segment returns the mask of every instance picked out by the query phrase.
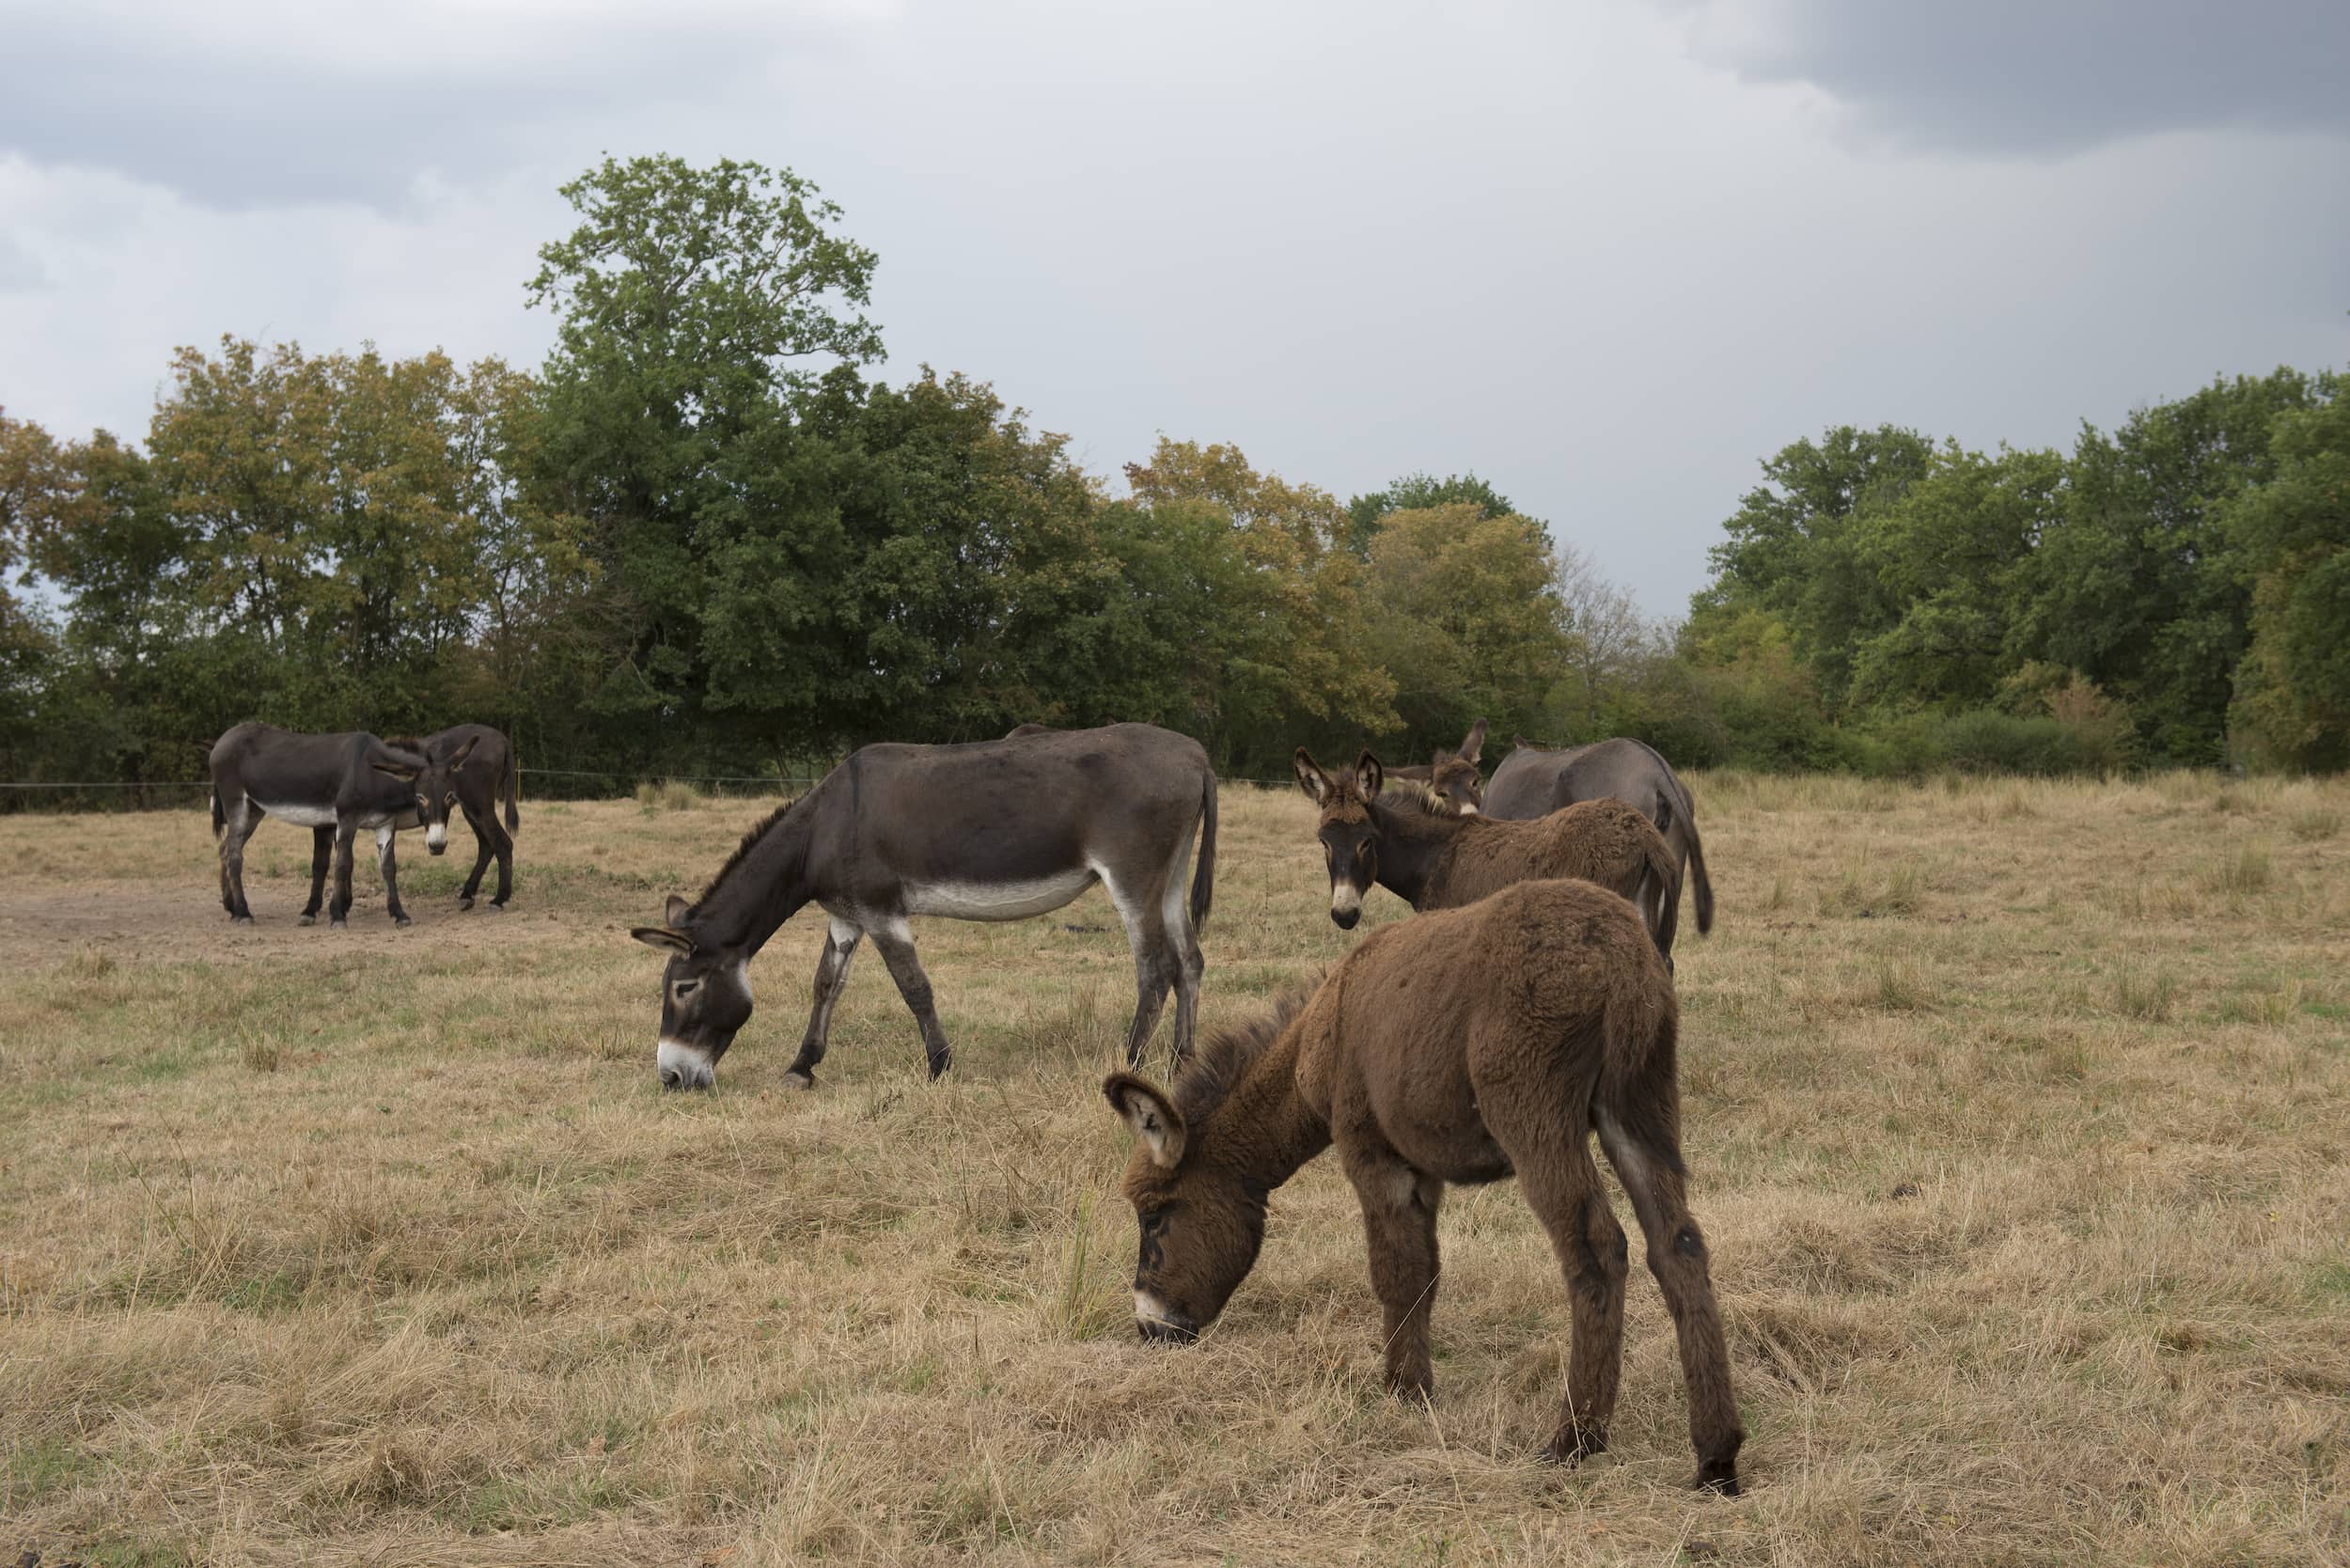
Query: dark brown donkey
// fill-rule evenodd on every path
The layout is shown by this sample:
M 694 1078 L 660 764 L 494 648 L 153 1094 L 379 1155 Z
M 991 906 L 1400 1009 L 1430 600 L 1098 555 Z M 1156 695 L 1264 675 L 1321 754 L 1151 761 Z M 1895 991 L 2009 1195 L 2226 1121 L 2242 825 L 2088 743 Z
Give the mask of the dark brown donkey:
M 402 928 L 412 923 L 399 898 L 393 845 L 398 829 L 424 825 L 430 838 L 445 845 L 447 803 L 455 797 L 455 779 L 471 759 L 472 745 L 461 745 L 441 760 L 395 746 L 368 732 L 303 735 L 254 721 L 234 727 L 216 742 L 211 752 L 212 825 L 219 846 L 222 903 L 237 924 L 253 921 L 243 886 L 243 846 L 266 814 L 312 828 L 314 847 L 310 893 L 299 923 L 311 925 L 319 912 L 331 853 L 337 879 L 329 923 L 342 927 L 352 901 L 353 839 L 361 829 L 373 831 L 389 916 Z
M 1633 901 L 1668 964 L 1680 884 L 1679 869 L 1666 839 L 1638 810 L 1615 800 L 1585 802 L 1533 822 L 1506 822 L 1486 816 L 1460 816 L 1426 794 L 1383 793 L 1383 771 L 1377 759 L 1366 750 L 1354 767 L 1332 776 L 1301 746 L 1292 759 L 1298 783 L 1322 809 L 1317 830 L 1331 880 L 1331 919 L 1345 930 L 1358 921 L 1363 898 L 1375 881 L 1420 911 L 1466 905 L 1512 883 L 1569 876 L 1590 882 Z
M 1476 815 L 1482 808 L 1482 779 L 1477 768 L 1488 722 L 1479 718 L 1456 752 L 1436 751 L 1431 764 L 1404 766 L 1386 770 L 1386 778 L 1390 785 L 1406 784 L 1424 786 L 1458 814 Z
M 1665 759 L 1643 742 L 1619 737 L 1579 746 L 1549 750 L 1519 737 L 1484 789 L 1483 811 L 1489 816 L 1516 820 L 1536 819 L 1575 802 L 1602 798 L 1622 800 L 1647 813 L 1668 839 L 1689 881 L 1700 933 L 1711 933 L 1714 902 L 1691 796 Z
M 907 923 L 913 915 L 1002 922 L 1049 913 L 1100 882 L 1125 924 L 1136 969 L 1137 1003 L 1127 1039 L 1127 1060 L 1139 1060 L 1171 988 L 1176 995 L 1175 1053 L 1190 1053 L 1203 959 L 1195 935 L 1210 910 L 1216 836 L 1216 778 L 1197 741 L 1152 726 L 1126 724 L 953 745 L 875 745 L 856 751 L 804 795 L 752 830 L 698 900 L 669 899 L 664 926 L 635 928 L 636 939 L 667 950 L 656 1068 L 665 1088 L 702 1088 L 753 1010 L 746 964 L 792 913 L 814 902 L 831 917 L 807 1031 L 785 1082 L 807 1088 L 825 1052 L 831 1014 L 855 948 L 869 932 L 920 1027 L 932 1077 L 951 1060 Z M 1186 907 L 1183 877 L 1198 828 L 1198 861 Z
M 419 739 L 396 738 L 388 744 L 427 757 L 438 765 L 463 752 L 467 766 L 448 772 L 443 819 L 427 826 L 427 846 L 434 855 L 443 853 L 446 840 L 446 808 L 460 808 L 477 839 L 478 858 L 459 895 L 460 910 L 472 910 L 485 871 L 494 856 L 497 866 L 497 889 L 488 907 L 501 913 L 512 894 L 513 833 L 518 827 L 518 752 L 502 732 L 486 726 L 464 723 Z M 504 805 L 504 824 L 497 818 L 501 797 Z
M 1106 1079 L 1104 1093 L 1139 1139 L 1123 1182 L 1141 1229 L 1135 1314 L 1145 1339 L 1189 1341 L 1214 1319 L 1257 1260 L 1271 1191 L 1334 1142 L 1364 1211 L 1372 1284 L 1383 1306 L 1386 1384 L 1397 1392 L 1424 1397 L 1431 1388 L 1429 1319 L 1438 1274 L 1436 1215 L 1446 1183 L 1486 1184 L 1512 1174 L 1551 1239 L 1569 1288 L 1573 1328 L 1565 1406 L 1547 1455 L 1566 1463 L 1603 1450 L 1618 1389 L 1628 1251 L 1588 1147 L 1594 1129 L 1631 1200 L 1678 1336 L 1700 1486 L 1734 1494 L 1741 1433 L 1703 1238 L 1684 1201 L 1676 1071 L 1677 1006 L 1671 981 L 1630 905 L 1586 882 L 1520 883 L 1475 904 L 1386 926 L 1364 939 L 1311 994 L 1288 996 L 1269 1018 L 1216 1037 L 1167 1091 L 1126 1073 Z

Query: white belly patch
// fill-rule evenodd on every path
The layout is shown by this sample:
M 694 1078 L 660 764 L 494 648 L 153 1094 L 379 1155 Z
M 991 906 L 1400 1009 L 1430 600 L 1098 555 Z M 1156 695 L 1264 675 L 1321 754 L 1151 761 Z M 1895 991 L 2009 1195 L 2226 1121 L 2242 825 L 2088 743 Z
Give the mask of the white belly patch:
M 336 826 L 337 819 L 334 808 L 304 805 L 278 805 L 256 799 L 254 803 L 267 815 L 296 825 L 310 827 Z
M 1047 877 L 991 884 L 954 882 L 905 885 L 904 893 L 908 914 L 985 921 L 1013 920 L 1040 915 L 1068 904 L 1096 882 L 1093 871 L 1080 866 Z

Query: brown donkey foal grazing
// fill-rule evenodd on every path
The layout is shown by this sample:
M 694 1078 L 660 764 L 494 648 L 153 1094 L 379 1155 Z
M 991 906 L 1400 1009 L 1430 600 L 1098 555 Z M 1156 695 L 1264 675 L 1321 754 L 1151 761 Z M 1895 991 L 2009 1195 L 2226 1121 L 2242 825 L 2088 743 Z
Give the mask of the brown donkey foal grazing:
M 1428 1322 L 1437 1277 L 1436 1214 L 1446 1183 L 1488 1183 L 1513 1174 L 1552 1241 L 1569 1287 L 1573 1332 L 1564 1410 L 1546 1454 L 1566 1464 L 1603 1450 L 1619 1384 L 1628 1253 L 1588 1144 L 1594 1130 L 1630 1197 L 1677 1332 L 1700 1487 L 1734 1495 L 1741 1431 L 1703 1239 L 1684 1202 L 1676 1071 L 1677 1007 L 1670 979 L 1634 910 L 1620 897 L 1579 881 L 1520 883 L 1475 904 L 1386 926 L 1364 939 L 1314 991 L 1286 996 L 1270 1016 L 1215 1037 L 1166 1091 L 1128 1073 L 1110 1075 L 1104 1091 L 1138 1137 L 1123 1184 L 1141 1228 L 1135 1313 L 1145 1339 L 1188 1341 L 1214 1319 L 1253 1265 L 1263 1237 L 1268 1194 L 1333 1143 L 1364 1210 L 1372 1285 L 1384 1307 L 1386 1384 L 1400 1394 L 1426 1396 L 1432 1384 Z
M 1566 876 L 1590 882 L 1633 901 L 1668 964 L 1677 920 L 1681 870 L 1666 839 L 1637 809 L 1614 799 L 1582 802 L 1531 822 L 1458 814 L 1428 794 L 1383 793 L 1386 776 L 1378 760 L 1366 750 L 1354 767 L 1330 775 L 1301 746 L 1292 760 L 1299 786 L 1322 809 L 1317 829 L 1331 879 L 1331 918 L 1342 929 L 1353 929 L 1370 887 L 1375 881 L 1420 911 L 1465 906 L 1513 882 Z

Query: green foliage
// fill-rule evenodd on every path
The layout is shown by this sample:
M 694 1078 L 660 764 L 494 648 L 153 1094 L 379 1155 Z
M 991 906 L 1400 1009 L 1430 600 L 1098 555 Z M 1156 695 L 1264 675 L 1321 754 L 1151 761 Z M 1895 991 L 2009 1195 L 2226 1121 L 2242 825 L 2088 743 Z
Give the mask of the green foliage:
M 1347 503 L 1346 543 L 1358 557 L 1368 557 L 1384 519 L 1395 511 L 1431 510 L 1459 505 L 1474 506 L 1487 519 L 1517 516 L 1517 509 L 1484 479 L 1472 473 L 1437 478 L 1420 470 L 1402 477 L 1383 490 L 1355 496 Z M 1541 544 L 1547 537 L 1542 524 L 1525 518 L 1532 541 Z
M 1541 710 L 1567 651 L 1563 615 L 1551 583 L 1552 558 L 1526 519 L 1510 513 L 1489 516 L 1471 503 L 1387 512 L 1371 541 L 1366 609 L 1355 647 L 1387 671 L 1396 683 L 1395 706 L 1403 739 L 1390 746 L 1402 760 L 1423 761 L 1438 747 L 1450 751 L 1475 721 L 1484 717 L 1505 733 L 1539 728 Z
M 1350 503 L 1258 468 L 1235 447 L 1162 439 L 1119 496 L 979 380 L 929 369 L 894 386 L 864 378 L 882 343 L 866 311 L 877 259 L 841 232 L 841 212 L 791 171 L 654 157 L 604 162 L 564 188 L 578 225 L 541 251 L 528 298 L 556 313 L 556 342 L 540 371 L 223 340 L 217 353 L 180 350 L 142 446 L 100 431 L 71 442 L 0 416 L 0 764 L 12 778 L 196 779 L 208 741 L 238 719 L 396 732 L 479 718 L 517 732 L 526 757 L 609 780 L 804 769 L 871 739 L 945 742 L 996 736 L 1018 723 L 1157 722 L 1198 736 L 1227 771 L 1277 772 L 1294 745 L 1420 761 L 1479 720 L 1557 743 L 1637 734 L 1680 762 L 1909 775 L 1943 770 L 2054 773 L 2240 758 L 2292 769 L 2350 767 L 2350 412 L 2334 375 L 2224 380 L 2058 450 L 1972 451 L 1894 427 L 1839 427 L 1780 449 L 1732 515 L 1684 626 L 1656 625 L 1585 556 L 1474 475 L 1411 474 Z
M 2252 583 L 2249 644 L 2235 682 L 2231 725 L 2256 758 L 2294 767 L 2336 770 L 2350 765 L 2350 402 L 2338 377 L 2316 382 L 2325 402 L 2279 416 L 2270 444 L 2274 473 L 2267 483 L 2240 493 L 2223 510 L 2221 522 Z
M 2073 453 L 1933 447 L 1911 431 L 1841 428 L 1786 448 L 1763 465 L 1768 484 L 1747 495 L 1714 553 L 1716 579 L 1693 604 L 1690 647 L 1722 732 L 1716 750 L 1761 766 L 1832 758 L 1872 772 L 1949 766 L 2035 772 L 2220 761 L 2231 741 L 2250 760 L 2303 768 L 2350 765 L 2350 656 L 2337 629 L 2350 620 L 2350 528 L 2342 501 L 2350 439 L 2333 378 L 2282 370 L 2264 378 L 2237 378 L 2138 412 L 2111 436 L 2085 430 Z M 1762 696 L 1785 678 L 1741 626 L 1766 616 L 1808 682 Z

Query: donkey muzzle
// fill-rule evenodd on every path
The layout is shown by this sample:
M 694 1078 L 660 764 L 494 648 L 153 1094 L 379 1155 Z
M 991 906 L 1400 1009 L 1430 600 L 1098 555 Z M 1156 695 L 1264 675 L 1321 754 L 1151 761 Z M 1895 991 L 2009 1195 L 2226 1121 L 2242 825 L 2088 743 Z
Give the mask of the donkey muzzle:
M 1137 1289 L 1136 1295 L 1136 1323 L 1141 1338 L 1147 1342 L 1182 1344 L 1195 1341 L 1198 1336 L 1198 1327 L 1183 1315 L 1170 1309 L 1146 1292 Z
M 714 1068 L 709 1058 L 700 1050 L 680 1042 L 665 1039 L 660 1042 L 657 1052 L 657 1067 L 660 1083 L 665 1090 L 710 1089 L 714 1082 Z

